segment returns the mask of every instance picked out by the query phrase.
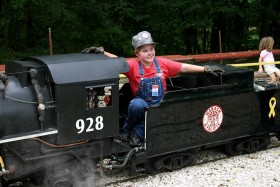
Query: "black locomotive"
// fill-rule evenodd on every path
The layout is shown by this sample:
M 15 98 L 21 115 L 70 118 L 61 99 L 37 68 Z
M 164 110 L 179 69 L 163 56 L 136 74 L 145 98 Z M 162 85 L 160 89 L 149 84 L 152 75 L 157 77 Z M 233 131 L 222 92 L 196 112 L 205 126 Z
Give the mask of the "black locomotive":
M 118 132 L 126 116 L 128 103 L 132 97 L 130 87 L 127 82 L 119 89 L 119 74 L 128 70 L 128 66 L 124 58 L 109 58 L 101 54 L 90 54 L 70 54 L 34 57 L 25 58 L 19 61 L 12 61 L 7 63 L 6 68 L 7 82 L 2 75 L 0 86 L 0 144 L 1 185 L 5 186 L 16 181 L 27 178 L 39 185 L 48 186 L 86 186 L 91 178 L 89 186 L 93 186 L 93 181 L 98 180 L 98 176 L 92 179 L 92 174 L 97 171 L 130 167 L 132 174 L 144 170 L 155 172 L 164 169 L 171 170 L 194 164 L 196 160 L 196 155 L 199 150 L 215 146 L 224 145 L 229 154 L 234 155 L 253 152 L 268 147 L 271 135 L 279 136 L 279 106 L 277 102 L 280 97 L 277 86 L 271 86 L 261 90 L 254 90 L 254 70 L 221 65 L 226 71 L 217 77 L 202 73 L 184 74 L 167 80 L 167 91 L 159 106 L 146 108 L 145 119 L 145 143 L 139 147 L 131 147 L 120 139 Z M 111 159 L 104 164 L 103 159 Z

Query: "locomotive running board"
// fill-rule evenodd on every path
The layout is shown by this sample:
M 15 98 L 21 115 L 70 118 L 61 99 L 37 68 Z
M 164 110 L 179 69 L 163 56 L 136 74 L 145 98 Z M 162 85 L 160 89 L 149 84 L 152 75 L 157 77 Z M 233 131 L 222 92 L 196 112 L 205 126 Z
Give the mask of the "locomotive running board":
M 0 139 L 0 144 L 11 142 L 27 139 L 38 137 L 47 136 L 47 135 L 56 134 L 58 133 L 58 130 L 55 130 L 51 129 L 53 130 L 39 131 L 35 131 L 38 133 L 34 133 L 34 131 L 30 133 L 28 133 L 20 134 L 20 137 L 14 136 L 7 136 L 3 138 Z M 32 133 L 34 134 L 31 134 Z

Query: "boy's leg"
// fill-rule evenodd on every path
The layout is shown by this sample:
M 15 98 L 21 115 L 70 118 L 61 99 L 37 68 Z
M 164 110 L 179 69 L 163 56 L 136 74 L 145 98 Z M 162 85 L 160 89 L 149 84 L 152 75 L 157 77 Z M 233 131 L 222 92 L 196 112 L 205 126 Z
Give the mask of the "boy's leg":
M 128 116 L 124 125 L 123 130 L 128 132 L 133 130 L 139 137 L 143 139 L 144 135 L 144 110 L 148 105 L 146 101 L 141 98 L 134 98 L 130 103 L 128 109 Z

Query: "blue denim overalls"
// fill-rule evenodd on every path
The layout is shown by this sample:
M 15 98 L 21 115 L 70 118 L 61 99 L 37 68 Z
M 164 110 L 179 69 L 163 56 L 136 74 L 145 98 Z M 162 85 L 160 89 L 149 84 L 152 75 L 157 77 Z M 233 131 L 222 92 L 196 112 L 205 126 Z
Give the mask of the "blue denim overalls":
M 162 83 L 161 75 L 162 73 L 157 60 L 155 59 L 154 58 L 154 63 L 156 68 L 157 76 L 156 76 L 152 78 L 142 78 L 143 74 L 144 76 L 144 71 L 141 62 L 138 62 L 139 66 L 140 81 L 137 92 L 136 97 L 132 100 L 130 102 L 128 109 L 128 116 L 124 125 L 123 130 L 129 132 L 132 130 L 142 139 L 144 138 L 144 108 L 148 106 L 154 105 L 158 105 L 160 102 L 164 94 L 163 81 Z

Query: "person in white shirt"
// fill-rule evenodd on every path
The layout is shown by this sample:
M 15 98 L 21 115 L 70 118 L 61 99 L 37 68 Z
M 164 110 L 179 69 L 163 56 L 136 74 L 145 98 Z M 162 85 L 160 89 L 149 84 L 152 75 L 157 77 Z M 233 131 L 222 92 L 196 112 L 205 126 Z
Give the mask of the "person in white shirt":
M 259 45 L 259 49 L 260 53 L 259 62 L 270 62 L 268 63 L 274 62 L 274 57 L 272 51 L 274 43 L 274 39 L 272 37 L 268 36 L 267 37 L 263 37 L 260 41 Z M 270 83 L 277 83 L 277 77 L 280 77 L 280 72 L 278 68 L 277 68 L 275 64 L 266 64 L 262 66 L 260 63 L 258 72 L 262 73 L 263 72 L 265 71 L 269 76 L 271 80 L 270 79 Z

